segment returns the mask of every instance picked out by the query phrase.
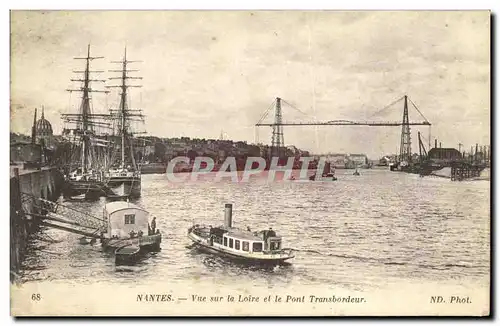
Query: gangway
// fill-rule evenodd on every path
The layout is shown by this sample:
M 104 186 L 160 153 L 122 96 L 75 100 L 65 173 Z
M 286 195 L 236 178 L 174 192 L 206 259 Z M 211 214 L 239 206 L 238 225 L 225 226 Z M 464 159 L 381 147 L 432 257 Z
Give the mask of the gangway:
M 67 206 L 25 193 L 21 193 L 21 201 L 24 214 L 38 220 L 41 225 L 92 238 L 100 238 L 102 233 L 106 231 L 107 227 L 107 221 L 103 219 L 90 214 Z

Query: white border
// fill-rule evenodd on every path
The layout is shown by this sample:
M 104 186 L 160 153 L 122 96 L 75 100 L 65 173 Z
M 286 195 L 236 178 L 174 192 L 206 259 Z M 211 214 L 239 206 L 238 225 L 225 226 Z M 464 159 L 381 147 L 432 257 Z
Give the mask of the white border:
M 127 10 L 140 9 L 144 10 L 153 9 L 171 9 L 175 10 L 198 9 L 223 9 L 232 10 L 262 9 L 281 10 L 288 9 L 292 10 L 307 9 L 311 10 L 316 9 L 345 10 L 486 10 L 495 7 L 495 1 L 491 0 L 459 1 L 448 2 L 432 0 L 410 1 L 392 1 L 382 0 L 377 2 L 365 0 L 336 1 L 314 0 L 303 1 L 293 0 L 255 0 L 231 1 L 217 0 L 207 1 L 195 0 L 171 1 L 164 3 L 154 0 L 131 1 L 128 3 L 121 1 L 109 1 L 89 0 L 84 2 L 78 3 L 66 1 L 38 1 L 34 0 L 12 1 L 2 2 L 9 4 L 8 9 L 91 9 L 95 10 L 100 9 L 116 9 Z
M 123 9 L 171 9 L 175 10 L 188 9 L 234 9 L 238 10 L 251 9 L 303 9 L 310 10 L 319 9 L 342 10 L 482 10 L 489 9 L 498 14 L 500 1 L 486 0 L 444 2 L 435 0 L 405 1 L 369 1 L 353 0 L 341 2 L 315 0 L 301 1 L 288 0 L 284 1 L 257 0 L 235 1 L 181 1 L 162 3 L 157 0 L 150 0 L 132 1 L 125 3 L 116 1 L 88 0 L 84 4 L 66 1 L 3 1 L 1 6 L 4 7 L 0 14 L 3 31 L 0 35 L 3 46 L 1 50 L 2 60 L 2 80 L 1 97 L 3 105 L 2 116 L 0 123 L 5 126 L 1 130 L 8 132 L 10 117 L 8 108 L 9 94 L 9 9 Z M 1 251 L 4 275 L 8 276 L 9 254 L 9 227 L 7 210 L 9 206 L 8 188 L 2 186 L 1 193 L 3 211 L 7 213 L 3 217 L 4 226 L 1 230 L 1 238 L 5 243 L 5 247 Z M 1 282 L 2 308 L 2 325 L 11 325 L 15 321 L 10 317 L 10 295 L 9 282 L 5 280 Z M 8 152 L 8 138 L 6 134 L 1 143 L 3 154 Z M 7 179 L 7 162 L 6 158 L 1 161 L 5 166 L 1 175 Z M 207 321 L 196 321 L 200 324 L 220 323 L 220 321 L 213 320 Z M 346 321 L 336 319 L 329 322 L 340 323 L 345 323 Z M 183 323 L 187 321 L 172 321 L 165 320 L 170 323 Z M 104 325 L 106 321 L 97 321 L 95 325 Z M 498 298 L 494 309 L 498 315 Z M 498 33 L 495 33 L 495 44 L 498 44 Z M 309 322 L 304 320 L 297 320 L 300 324 Z M 498 84 L 493 91 L 498 95 Z M 106 322 L 121 323 L 125 321 L 107 321 Z M 265 324 L 272 322 L 263 320 L 259 322 Z M 498 220 L 494 232 L 498 232 Z M 41 325 L 41 320 L 32 322 Z M 498 124 L 498 113 L 494 123 Z M 138 324 L 145 321 L 131 321 Z M 370 321 L 362 320 L 361 325 Z M 474 323 L 474 319 L 465 322 Z M 495 23 L 498 25 L 498 15 Z M 495 197 L 491 202 L 497 202 Z M 280 321 L 285 324 L 290 321 Z M 498 143 L 497 136 L 494 144 Z M 493 242 L 490 247 L 495 248 Z M 240 319 L 239 323 L 246 322 Z M 496 270 L 499 264 L 495 264 Z M 68 320 L 61 323 L 68 323 Z M 417 320 L 413 322 L 423 322 Z

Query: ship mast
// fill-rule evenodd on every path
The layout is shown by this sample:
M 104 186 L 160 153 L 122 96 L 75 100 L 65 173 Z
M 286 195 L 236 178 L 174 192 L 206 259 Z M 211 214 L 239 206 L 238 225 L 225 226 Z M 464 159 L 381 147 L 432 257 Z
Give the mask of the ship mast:
M 127 100 L 128 93 L 127 90 L 131 87 L 142 87 L 142 85 L 131 85 L 127 83 L 127 79 L 142 79 L 142 77 L 129 76 L 127 72 L 137 72 L 138 70 L 127 69 L 127 65 L 130 63 L 141 62 L 136 60 L 127 60 L 127 50 L 125 46 L 123 60 L 121 61 L 110 61 L 113 63 L 118 63 L 122 65 L 122 70 L 108 70 L 111 72 L 121 72 L 121 77 L 111 77 L 110 80 L 117 79 L 121 79 L 121 85 L 105 86 L 108 88 L 120 88 L 121 91 L 120 96 L 120 105 L 117 111 L 112 110 L 111 114 L 117 116 L 119 119 L 119 131 L 121 138 L 121 159 L 120 168 L 125 168 L 125 145 L 128 140 L 130 147 L 132 164 L 134 169 L 137 169 L 131 141 L 128 137 L 133 135 L 128 125 L 129 121 L 138 121 L 133 118 L 139 118 L 142 120 L 143 116 L 140 110 L 133 110 L 128 107 Z
M 79 136 L 81 145 L 81 162 L 82 172 L 87 173 L 91 166 L 91 155 L 92 138 L 94 135 L 94 126 L 101 126 L 108 127 L 109 123 L 93 121 L 94 118 L 106 118 L 107 115 L 97 114 L 92 114 L 91 103 L 91 98 L 90 94 L 94 92 L 101 93 L 109 93 L 109 91 L 104 91 L 91 88 L 91 82 L 105 82 L 105 80 L 99 79 L 90 79 L 90 73 L 102 73 L 105 71 L 90 70 L 90 64 L 92 60 L 105 58 L 101 56 L 96 56 L 92 57 L 90 54 L 90 44 L 88 44 L 86 57 L 75 57 L 74 60 L 85 60 L 85 71 L 72 71 L 75 73 L 83 73 L 83 79 L 70 79 L 74 82 L 82 82 L 82 87 L 75 89 L 66 89 L 70 92 L 82 92 L 82 100 L 81 100 L 79 112 L 75 114 L 63 114 L 62 117 L 65 122 L 76 123 L 76 134 Z
M 126 47 L 125 49 L 123 63 L 122 74 L 121 97 L 120 101 L 121 119 L 121 155 L 122 159 L 121 161 L 123 165 L 125 161 L 125 143 L 126 123 L 126 117 L 125 119 L 126 111 L 126 104 L 127 94 L 126 79 L 127 75 L 126 74 L 127 63 L 126 54 Z

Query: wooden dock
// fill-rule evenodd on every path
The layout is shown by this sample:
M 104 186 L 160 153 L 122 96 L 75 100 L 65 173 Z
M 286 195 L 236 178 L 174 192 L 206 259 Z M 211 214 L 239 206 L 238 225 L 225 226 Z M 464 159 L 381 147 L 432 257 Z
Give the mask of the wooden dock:
M 468 179 L 480 177 L 481 171 L 485 169 L 486 165 L 467 162 L 454 162 L 451 166 L 451 181 L 460 181 Z

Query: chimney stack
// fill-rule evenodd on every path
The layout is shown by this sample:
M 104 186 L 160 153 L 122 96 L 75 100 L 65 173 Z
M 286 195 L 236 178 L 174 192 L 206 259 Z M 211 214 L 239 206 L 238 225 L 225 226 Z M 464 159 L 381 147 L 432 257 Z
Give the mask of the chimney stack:
M 228 229 L 232 227 L 232 204 L 225 204 L 225 210 L 224 227 Z
M 435 139 L 435 146 L 433 147 L 437 148 L 437 139 Z
M 32 135 L 31 140 L 32 144 L 36 144 L 36 137 L 37 129 L 36 131 L 37 115 L 37 108 L 35 108 L 34 117 L 32 128 Z
M 440 141 L 439 146 L 439 148 L 442 148 L 441 143 Z

